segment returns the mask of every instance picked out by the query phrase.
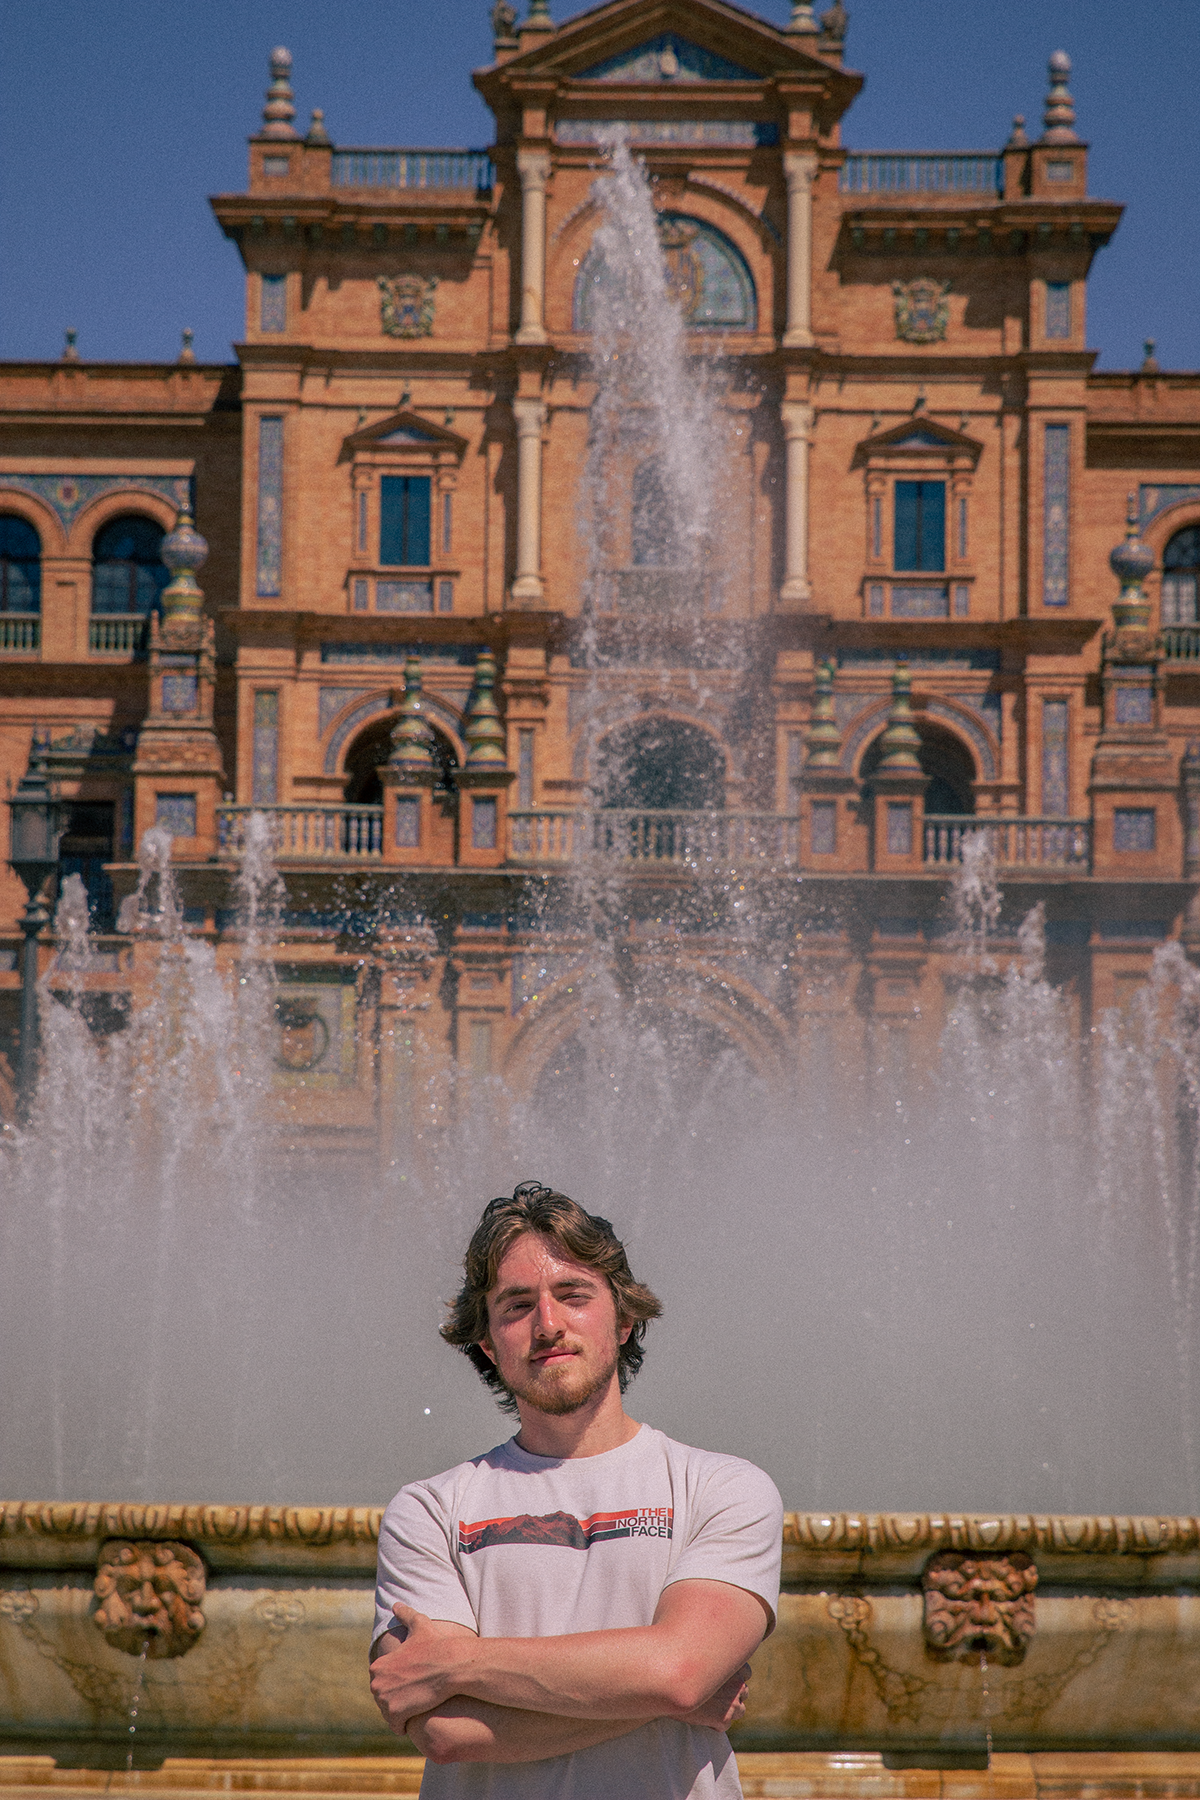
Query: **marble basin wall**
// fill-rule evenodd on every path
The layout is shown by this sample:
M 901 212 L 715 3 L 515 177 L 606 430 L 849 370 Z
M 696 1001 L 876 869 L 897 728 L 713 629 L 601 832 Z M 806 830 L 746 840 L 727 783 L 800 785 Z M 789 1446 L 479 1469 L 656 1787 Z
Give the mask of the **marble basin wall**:
M 995 1751 L 1200 1750 L 1200 1520 L 789 1514 L 785 1522 L 784 1583 L 778 1629 L 756 1655 L 750 1712 L 736 1739 L 743 1750 L 879 1750 L 892 1766 L 969 1766 L 985 1756 L 988 1736 Z M 382 1727 L 366 1686 L 378 1510 L 27 1504 L 0 1508 L 0 1752 L 42 1753 L 87 1767 L 125 1763 L 131 1700 L 141 1674 L 135 1758 L 147 1766 L 169 1755 L 387 1756 L 402 1748 Z M 96 1567 L 115 1543 L 189 1547 L 204 1563 L 203 1629 L 178 1653 L 139 1659 L 109 1642 L 97 1623 Z M 957 1551 L 986 1577 L 1031 1557 L 1038 1579 L 1022 1646 L 982 1669 L 978 1645 L 1001 1641 L 973 1632 L 954 1655 L 927 1643 L 925 1590 L 931 1558 Z M 979 1618 L 994 1618 L 986 1592 Z

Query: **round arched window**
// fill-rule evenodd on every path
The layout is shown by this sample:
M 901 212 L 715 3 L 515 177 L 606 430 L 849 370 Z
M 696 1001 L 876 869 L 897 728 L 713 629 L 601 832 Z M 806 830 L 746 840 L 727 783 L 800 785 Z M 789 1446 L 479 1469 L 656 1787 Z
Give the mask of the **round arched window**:
M 41 543 L 37 530 L 23 518 L 9 514 L 0 515 L 0 611 L 12 613 L 36 613 L 40 611 L 40 569 Z
M 756 329 L 756 302 L 753 278 L 742 254 L 727 236 L 703 220 L 665 211 L 656 215 L 667 292 L 680 310 L 688 331 L 751 331 Z M 620 295 L 621 275 L 606 263 L 600 242 L 594 242 L 584 259 L 575 282 L 573 306 L 574 330 L 585 333 L 594 330 L 596 300 L 601 289 Z
M 1193 525 L 1176 532 L 1169 541 L 1164 552 L 1161 615 L 1163 625 L 1196 623 L 1198 615 L 1197 606 L 1198 584 L 1200 580 L 1200 525 Z
M 92 613 L 97 614 L 146 614 L 157 609 L 161 592 L 170 580 L 170 573 L 162 562 L 160 552 L 165 532 L 152 519 L 130 513 L 109 521 L 96 535 L 93 544 Z

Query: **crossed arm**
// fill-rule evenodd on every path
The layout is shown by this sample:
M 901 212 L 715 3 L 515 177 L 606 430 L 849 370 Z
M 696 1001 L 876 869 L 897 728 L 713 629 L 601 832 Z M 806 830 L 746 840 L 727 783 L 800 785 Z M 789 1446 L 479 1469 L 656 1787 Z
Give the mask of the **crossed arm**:
M 402 1641 L 388 1632 L 375 1644 L 371 1690 L 391 1730 L 408 1737 L 433 1762 L 524 1762 L 564 1754 L 625 1735 L 651 1719 L 663 1717 L 722 1731 L 743 1716 L 747 1657 L 764 1636 L 770 1618 L 765 1604 L 750 1592 L 718 1581 L 696 1580 L 674 1583 L 663 1592 L 651 1626 L 542 1638 L 479 1638 L 462 1626 L 430 1620 L 401 1605 L 394 1609 L 406 1635 Z

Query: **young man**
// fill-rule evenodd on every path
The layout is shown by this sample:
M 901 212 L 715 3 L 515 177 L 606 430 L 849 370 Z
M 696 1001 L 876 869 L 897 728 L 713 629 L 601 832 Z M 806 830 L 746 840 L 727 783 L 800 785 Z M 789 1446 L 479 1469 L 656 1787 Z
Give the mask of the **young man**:
M 742 1792 L 725 1729 L 744 1713 L 746 1658 L 774 1625 L 781 1553 L 782 1503 L 770 1478 L 745 1461 L 679 1445 L 624 1412 L 622 1392 L 642 1363 L 645 1324 L 662 1310 L 650 1289 L 635 1281 L 612 1226 L 560 1194 L 527 1182 L 487 1207 L 466 1253 L 464 1283 L 441 1335 L 464 1351 L 521 1425 L 516 1437 L 485 1455 L 402 1490 L 387 1509 L 380 1534 L 372 1690 L 389 1727 L 412 1740 L 428 1759 L 421 1792 L 429 1800 L 730 1800 Z

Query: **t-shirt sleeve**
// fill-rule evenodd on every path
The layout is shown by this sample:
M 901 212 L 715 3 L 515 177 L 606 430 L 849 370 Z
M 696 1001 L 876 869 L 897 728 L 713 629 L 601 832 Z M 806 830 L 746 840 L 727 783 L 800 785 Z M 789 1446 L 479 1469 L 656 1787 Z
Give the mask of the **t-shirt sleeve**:
M 717 1580 L 740 1587 L 762 1598 L 770 1612 L 769 1631 L 774 1629 L 780 1583 L 783 1513 L 781 1498 L 772 1480 L 762 1471 L 741 1459 L 723 1458 L 705 1480 L 695 1508 L 690 1536 L 664 1586 L 691 1579 Z
M 393 1606 L 399 1600 L 432 1619 L 456 1622 L 475 1632 L 478 1626 L 451 1550 L 451 1522 L 437 1495 L 422 1483 L 402 1489 L 386 1509 L 379 1534 L 375 1615 L 372 1645 L 394 1621 Z

